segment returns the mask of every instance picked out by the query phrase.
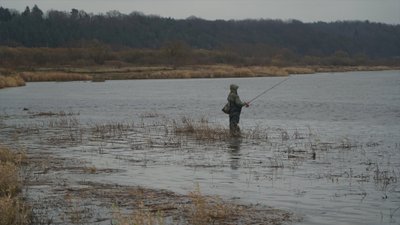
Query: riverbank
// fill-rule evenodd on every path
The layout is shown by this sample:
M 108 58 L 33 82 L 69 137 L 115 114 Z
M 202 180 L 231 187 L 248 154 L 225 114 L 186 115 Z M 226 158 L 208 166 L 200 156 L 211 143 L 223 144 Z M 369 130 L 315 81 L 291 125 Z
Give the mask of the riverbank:
M 188 66 L 176 68 L 163 66 L 139 67 L 126 66 L 122 67 L 101 66 L 95 67 L 82 67 L 78 68 L 72 67 L 42 68 L 26 69 L 22 69 L 14 71 L 7 70 L 7 75 L 0 75 L 0 89 L 8 87 L 24 86 L 26 82 L 59 81 L 78 81 L 82 80 L 87 81 L 123 80 L 140 79 L 179 79 L 202 78 L 221 78 L 244 77 L 257 77 L 280 76 L 286 76 L 296 74 L 311 74 L 325 72 L 339 72 L 362 71 L 372 71 L 395 70 L 400 69 L 399 67 L 379 66 L 316 66 L 294 67 L 258 66 L 250 66 L 242 67 L 227 65 L 205 65 L 201 66 Z M 5 69 L 0 69 L 4 73 Z

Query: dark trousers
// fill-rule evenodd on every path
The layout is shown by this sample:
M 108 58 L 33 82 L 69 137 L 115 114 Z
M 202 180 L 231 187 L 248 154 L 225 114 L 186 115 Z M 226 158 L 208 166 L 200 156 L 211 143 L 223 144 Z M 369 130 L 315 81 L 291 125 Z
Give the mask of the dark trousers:
M 231 113 L 229 116 L 229 120 L 230 134 L 234 136 L 239 136 L 240 134 L 240 127 L 238 126 L 240 118 L 240 113 Z

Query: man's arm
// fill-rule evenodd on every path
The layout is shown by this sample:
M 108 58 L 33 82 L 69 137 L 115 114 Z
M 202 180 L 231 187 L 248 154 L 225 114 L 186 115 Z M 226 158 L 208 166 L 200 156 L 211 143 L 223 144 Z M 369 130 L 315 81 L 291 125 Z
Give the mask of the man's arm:
M 238 95 L 235 100 L 235 104 L 242 107 L 244 106 L 249 107 L 249 104 L 246 102 L 241 101 L 240 97 Z

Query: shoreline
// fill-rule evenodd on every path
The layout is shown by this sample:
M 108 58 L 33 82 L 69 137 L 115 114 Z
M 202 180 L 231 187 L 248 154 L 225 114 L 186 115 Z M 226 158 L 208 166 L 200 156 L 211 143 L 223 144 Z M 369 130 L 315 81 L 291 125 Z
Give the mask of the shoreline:
M 240 66 L 240 67 L 228 65 L 204 65 L 200 66 L 188 66 L 176 68 L 161 66 L 137 66 L 115 67 L 106 66 L 90 67 L 63 67 L 47 68 L 21 69 L 17 72 L 10 72 L 5 69 L 0 68 L 0 89 L 4 88 L 13 87 L 25 86 L 26 82 L 67 81 L 84 81 L 103 82 L 107 80 L 124 80 L 147 79 L 186 79 L 209 78 L 232 78 L 255 77 L 283 77 L 291 75 L 342 72 L 371 71 L 400 70 L 399 66 L 290 66 L 286 67 L 268 66 Z M 7 71 L 8 75 L 1 75 L 3 71 Z

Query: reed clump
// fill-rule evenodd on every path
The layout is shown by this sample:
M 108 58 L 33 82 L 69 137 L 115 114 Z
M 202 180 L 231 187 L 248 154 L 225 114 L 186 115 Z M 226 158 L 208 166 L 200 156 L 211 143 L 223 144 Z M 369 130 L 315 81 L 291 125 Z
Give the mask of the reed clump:
M 4 88 L 11 87 L 25 86 L 25 82 L 19 75 L 5 76 L 0 75 L 0 89 Z
M 0 146 L 0 225 L 24 225 L 30 223 L 30 218 L 29 207 L 22 201 L 18 195 L 20 194 L 22 185 L 19 176 L 19 166 L 25 157 L 20 154 L 14 153 L 6 147 Z

